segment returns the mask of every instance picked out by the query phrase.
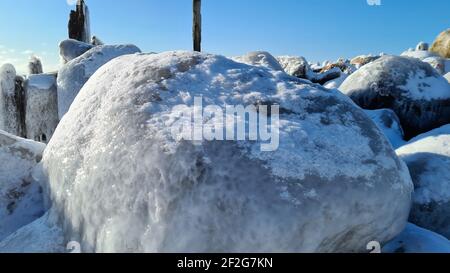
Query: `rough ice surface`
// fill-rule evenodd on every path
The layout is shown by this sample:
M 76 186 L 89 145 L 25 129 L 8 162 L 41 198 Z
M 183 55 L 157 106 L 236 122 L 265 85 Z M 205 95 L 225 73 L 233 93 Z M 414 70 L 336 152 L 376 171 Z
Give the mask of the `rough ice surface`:
M 41 160 L 45 145 L 43 144 L 19 138 L 0 130 L 0 229 L 0 241 L 7 236 L 21 227 L 30 223 L 41 216 L 44 212 L 43 207 L 43 202 L 41 190 L 39 185 L 33 182 L 31 175 L 33 167 Z
M 38 75 L 30 75 L 27 81 L 26 96 L 26 126 L 27 138 L 46 143 L 48 142 L 57 126 L 59 121 L 58 117 L 56 75 L 52 74 L 40 74 Z
M 308 74 L 310 73 L 310 67 L 307 61 L 304 57 L 290 56 L 280 56 L 276 58 L 286 73 L 292 76 L 294 76 L 300 78 L 304 78 L 306 79 Z
M 340 87 L 339 90 L 351 97 L 357 104 L 363 108 L 372 110 L 385 108 L 392 109 L 400 119 L 402 126 L 404 130 L 406 139 L 410 139 L 413 137 L 443 125 L 450 123 L 450 84 L 435 70 L 428 64 L 414 58 L 391 56 L 384 56 L 379 59 L 362 67 L 357 71 L 348 77 Z
M 59 45 L 60 51 L 60 56 L 63 62 L 66 63 L 80 56 L 86 52 L 94 47 L 94 45 L 75 40 L 76 39 L 68 39 L 68 40 L 61 41 Z
M 396 149 L 406 144 L 406 142 L 403 138 L 404 133 L 402 127 L 401 129 L 400 121 L 396 114 L 392 110 L 388 109 L 382 109 L 378 110 L 365 110 L 366 114 L 374 121 L 377 126 L 384 134 L 388 139 L 392 145 L 394 149 Z
M 0 253 L 60 253 L 65 252 L 63 232 L 57 225 L 50 224 L 52 221 L 48 219 L 50 215 L 46 214 L 40 218 L 29 224 L 19 229 L 4 239 L 0 241 Z
M 336 90 L 329 90 L 278 71 L 238 63 L 221 56 L 189 52 L 167 52 L 159 54 L 137 54 L 118 57 L 100 68 L 81 90 L 69 111 L 62 119 L 44 154 L 43 165 L 53 205 L 50 212 L 62 227 L 66 238 L 81 242 L 84 251 L 109 252 L 327 252 L 366 251 L 366 244 L 371 241 L 388 242 L 404 229 L 410 209 L 412 183 L 406 166 L 397 156 L 382 133 L 360 108 Z M 194 97 L 202 95 L 204 106 L 280 104 L 280 146 L 275 152 L 261 152 L 262 141 L 181 141 L 171 133 L 171 126 L 181 119 L 176 109 L 181 104 L 192 108 Z
M 30 57 L 30 60 L 28 66 L 30 76 L 31 75 L 35 74 L 39 74 L 43 73 L 43 68 L 41 60 L 36 56 L 34 55 Z
M 342 72 L 340 77 L 327 82 L 324 85 L 325 88 L 332 89 L 338 89 L 343 82 L 345 81 L 348 76 L 348 74 L 343 73 Z
M 398 236 L 393 240 L 384 246 L 382 252 L 385 253 L 450 253 L 450 241 L 444 237 L 440 235 L 430 231 L 426 230 L 415 225 L 409 223 L 404 231 Z
M 447 125 L 413 139 L 411 142 L 397 150 L 397 154 L 405 161 L 409 168 L 415 187 L 413 207 L 411 212 L 410 221 L 416 224 L 450 238 L 450 125 Z
M 101 45 L 95 47 L 64 65 L 58 74 L 57 82 L 58 90 L 58 108 L 59 118 L 61 119 L 68 110 L 75 97 L 87 81 L 96 71 L 100 67 L 116 57 L 123 55 L 137 53 L 141 51 L 136 46 L 132 45 Z
M 282 67 L 276 58 L 269 53 L 264 51 L 255 51 L 242 56 L 233 57 L 232 59 L 238 62 L 250 65 L 265 67 L 276 71 L 283 71 Z

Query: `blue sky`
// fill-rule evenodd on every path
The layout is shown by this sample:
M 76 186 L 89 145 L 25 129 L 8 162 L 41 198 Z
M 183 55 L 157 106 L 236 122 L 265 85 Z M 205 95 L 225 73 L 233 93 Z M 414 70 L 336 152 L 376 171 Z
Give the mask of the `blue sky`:
M 301 55 L 311 61 L 334 60 L 344 56 L 348 58 L 361 54 L 385 52 L 391 54 L 398 54 L 423 40 L 431 43 L 440 32 L 450 27 L 450 0 L 381 0 L 381 6 L 369 6 L 366 0 L 203 0 L 203 47 L 204 51 L 226 55 L 239 55 L 256 50 L 266 50 L 275 55 Z M 92 33 L 99 36 L 105 43 L 134 43 L 143 50 L 156 52 L 179 49 L 191 49 L 192 0 L 86 0 L 91 12 Z M 0 64 L 7 62 L 13 63 L 19 71 L 24 71 L 28 57 L 33 53 L 43 58 L 44 70 L 56 69 L 59 63 L 57 43 L 67 37 L 67 24 L 69 12 L 73 6 L 69 6 L 67 0 L 0 0 Z

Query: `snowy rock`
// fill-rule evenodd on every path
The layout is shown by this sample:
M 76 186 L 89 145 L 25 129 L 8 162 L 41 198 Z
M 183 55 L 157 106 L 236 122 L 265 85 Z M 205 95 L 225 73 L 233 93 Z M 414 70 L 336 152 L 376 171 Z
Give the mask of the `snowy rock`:
M 101 67 L 85 85 L 62 120 L 44 154 L 43 164 L 52 198 L 51 214 L 61 220 L 65 237 L 81 242 L 84 251 L 113 252 L 328 252 L 365 251 L 367 242 L 374 240 L 386 243 L 403 230 L 409 214 L 412 186 L 407 167 L 397 157 L 386 139 L 360 108 L 336 90 L 330 90 L 273 70 L 238 63 L 221 56 L 189 52 L 167 52 L 153 55 L 143 54 L 121 56 Z M 263 141 L 182 141 L 173 126 L 184 121 L 189 128 L 192 120 L 180 117 L 180 104 L 190 110 L 199 108 L 193 106 L 197 96 L 201 96 L 205 107 L 215 105 L 221 109 L 227 105 L 280 105 L 280 116 L 271 108 L 270 118 L 278 125 L 279 147 L 272 152 L 262 152 Z
M 410 219 L 411 222 L 420 226 L 426 228 L 450 238 L 450 125 L 446 125 L 414 139 L 408 144 L 397 150 L 397 154 L 405 161 L 409 168 L 415 187 L 414 199 Z
M 429 49 L 429 44 L 425 42 L 421 41 L 423 42 L 419 42 L 419 43 L 416 47 L 416 51 L 428 51 Z
M 32 55 L 34 56 L 31 56 L 28 66 L 30 76 L 31 75 L 35 74 L 39 74 L 43 73 L 43 68 L 41 60 L 36 56 Z
M 25 136 L 25 102 L 23 84 L 23 78 L 16 76 L 16 72 L 15 67 L 9 64 L 6 64 L 0 67 L 0 129 L 18 136 Z
M 43 215 L 43 202 L 39 184 L 33 182 L 31 175 L 33 167 L 41 160 L 45 145 L 13 136 L 3 131 L 0 131 L 0 226 L 0 241 L 21 227 L 28 224 Z
M 355 66 L 351 64 L 349 60 L 341 59 L 340 58 L 337 62 L 328 64 L 321 69 L 320 73 L 325 73 L 333 69 L 337 68 L 342 72 L 348 75 L 352 74 L 353 72 L 357 70 Z
M 447 30 L 443 32 L 437 37 L 432 46 L 430 50 L 430 51 L 434 52 L 438 54 L 444 58 L 450 58 L 450 29 L 447 29 Z
M 2 242 L 0 239 L 0 253 L 62 253 L 66 251 L 64 247 L 64 240 L 62 230 L 56 225 L 49 224 L 49 215 L 45 213 L 45 215 L 33 222 L 21 228 L 6 238 Z
M 423 59 L 422 61 L 427 63 L 429 64 L 439 72 L 439 74 L 444 75 L 446 70 L 446 60 L 438 56 L 439 57 L 431 57 Z
M 391 143 L 394 149 L 398 148 L 406 143 L 403 138 L 403 129 L 401 128 L 400 121 L 396 114 L 392 110 L 388 109 L 381 109 L 379 110 L 365 110 L 366 114 L 374 121 L 377 126 L 383 133 Z
M 46 143 L 50 140 L 58 124 L 59 120 L 58 115 L 57 99 L 56 74 L 41 74 L 39 75 L 32 75 L 27 79 L 26 98 L 26 126 L 27 138 Z
M 102 45 L 104 45 L 103 41 L 98 38 L 97 36 L 93 36 L 91 40 L 91 44 L 95 46 Z
M 384 56 L 379 59 L 362 67 L 357 71 L 348 77 L 340 87 L 341 91 L 349 96 L 360 106 L 365 109 L 381 109 L 385 108 L 392 109 L 400 119 L 403 128 L 405 133 L 405 138 L 409 139 L 420 134 L 441 126 L 450 122 L 450 84 L 435 70 L 428 64 L 412 58 L 392 56 Z
M 450 241 L 440 235 L 427 230 L 421 228 L 412 224 L 408 224 L 405 230 L 398 236 L 393 240 L 384 246 L 382 252 L 385 253 L 450 253 Z
M 64 64 L 80 56 L 86 52 L 94 47 L 94 45 L 82 42 L 73 39 L 70 39 L 60 42 L 59 46 L 60 52 L 60 56 Z
M 101 46 L 97 46 L 71 61 L 64 66 L 62 68 L 59 72 L 57 80 L 58 92 L 57 91 L 59 119 L 61 119 L 68 110 L 74 99 L 83 86 L 88 80 L 100 67 L 116 57 L 123 55 L 137 53 L 141 51 L 136 46 L 132 45 L 105 45 Z
M 349 62 L 356 67 L 358 69 L 363 66 L 376 60 L 380 58 L 380 56 L 362 55 L 354 58 Z
M 279 56 L 281 57 L 277 57 L 278 62 L 280 63 L 284 71 L 288 74 L 292 76 L 304 79 L 307 79 L 308 76 L 307 76 L 310 72 L 310 67 L 308 63 L 305 58 L 301 57 L 293 56 Z
M 265 67 L 276 71 L 284 71 L 278 60 L 269 53 L 264 51 L 257 51 L 255 52 L 251 52 L 247 54 L 242 56 L 235 57 L 231 58 L 237 62 L 238 62 L 250 65 L 257 66 Z

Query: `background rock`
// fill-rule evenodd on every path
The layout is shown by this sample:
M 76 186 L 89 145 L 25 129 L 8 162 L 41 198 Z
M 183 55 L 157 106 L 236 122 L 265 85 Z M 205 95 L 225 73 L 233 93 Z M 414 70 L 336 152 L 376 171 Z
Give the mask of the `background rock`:
M 436 53 L 445 58 L 450 58 L 450 29 L 448 29 L 440 34 L 436 39 L 433 44 L 430 50 L 431 51 Z

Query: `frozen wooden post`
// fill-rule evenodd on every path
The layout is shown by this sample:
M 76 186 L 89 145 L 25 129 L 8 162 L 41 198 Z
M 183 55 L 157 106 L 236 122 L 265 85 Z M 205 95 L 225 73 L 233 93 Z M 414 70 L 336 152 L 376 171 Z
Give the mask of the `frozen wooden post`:
M 194 51 L 202 52 L 201 51 L 201 0 L 193 0 L 193 37 Z

